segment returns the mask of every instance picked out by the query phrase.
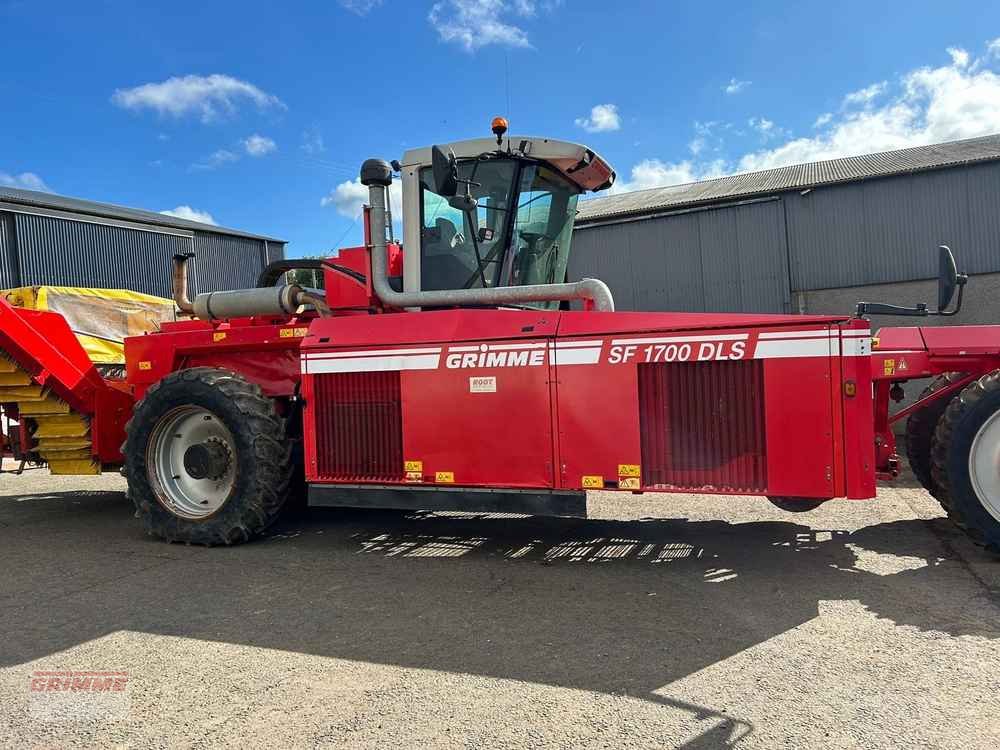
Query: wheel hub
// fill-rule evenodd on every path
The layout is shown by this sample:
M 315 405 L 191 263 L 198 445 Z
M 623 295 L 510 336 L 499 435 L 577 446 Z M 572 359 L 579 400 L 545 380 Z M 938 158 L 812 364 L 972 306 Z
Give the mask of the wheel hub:
M 236 444 L 233 435 L 218 416 L 206 409 L 195 405 L 187 405 L 176 408 L 164 415 L 152 433 L 147 450 L 147 467 L 151 484 L 160 502 L 168 511 L 181 518 L 199 520 L 210 516 L 222 508 L 235 488 L 237 469 L 235 460 Z
M 183 456 L 183 467 L 187 474 L 194 479 L 208 479 L 214 481 L 220 480 L 228 471 L 230 463 L 230 455 L 226 445 L 216 438 L 210 438 L 204 442 L 192 445 L 187 448 Z

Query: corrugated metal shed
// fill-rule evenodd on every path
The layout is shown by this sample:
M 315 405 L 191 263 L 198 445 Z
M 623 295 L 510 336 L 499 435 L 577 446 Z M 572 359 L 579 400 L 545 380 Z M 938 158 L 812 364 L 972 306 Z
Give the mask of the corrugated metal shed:
M 0 288 L 39 284 L 121 288 L 168 297 L 171 291 L 171 261 L 173 254 L 193 251 L 196 255 L 190 276 L 192 293 L 254 286 L 259 273 L 268 262 L 284 257 L 284 241 L 146 211 L 9 188 L 0 188 Z
M 937 245 L 950 245 L 962 270 L 974 274 L 1000 274 L 1000 135 L 985 138 L 788 168 L 699 184 L 599 199 L 581 205 L 583 218 L 574 237 L 570 278 L 593 276 L 607 280 L 621 309 L 658 310 L 788 312 L 799 308 L 791 304 L 794 294 L 929 279 L 937 276 Z
M 700 311 L 787 312 L 791 310 L 783 208 L 780 200 L 771 199 L 724 209 L 704 210 L 617 224 L 597 225 L 575 234 L 570 261 L 569 278 L 597 277 L 609 284 L 619 309 L 653 311 Z
M 1000 134 L 983 137 L 878 153 L 782 167 L 763 171 L 739 174 L 693 183 L 600 197 L 580 202 L 577 224 L 631 215 L 803 189 L 893 175 L 897 175 L 1000 159 Z

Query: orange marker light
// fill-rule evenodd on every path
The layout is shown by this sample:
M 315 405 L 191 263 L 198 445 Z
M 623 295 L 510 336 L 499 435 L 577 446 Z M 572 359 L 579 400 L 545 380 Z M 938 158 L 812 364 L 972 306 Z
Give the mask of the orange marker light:
M 506 118 L 502 117 L 496 117 L 492 119 L 491 128 L 496 137 L 498 146 L 501 145 L 502 138 L 508 129 L 508 122 Z

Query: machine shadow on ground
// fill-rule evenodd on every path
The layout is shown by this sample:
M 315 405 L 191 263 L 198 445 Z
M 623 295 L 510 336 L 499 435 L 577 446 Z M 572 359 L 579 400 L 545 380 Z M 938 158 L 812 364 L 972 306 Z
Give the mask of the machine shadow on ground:
M 0 505 L 0 556 L 6 584 L 0 592 L 0 665 L 17 666 L 115 631 L 128 630 L 247 645 L 370 662 L 481 675 L 632 696 L 674 706 L 720 722 L 698 742 L 721 744 L 719 737 L 736 738 L 752 728 L 727 713 L 664 698 L 657 689 L 814 619 L 822 600 L 858 600 L 876 617 L 926 630 L 1000 638 L 1000 624 L 969 607 L 969 600 L 992 594 L 970 583 L 963 561 L 950 550 L 955 537 L 946 521 L 901 520 L 855 531 L 819 530 L 791 521 L 733 523 L 672 518 L 634 521 L 583 520 L 494 515 L 335 510 L 303 512 L 278 524 L 263 541 L 223 550 L 167 545 L 142 535 L 120 493 L 58 493 L 7 498 Z M 890 559 L 877 573 L 857 565 L 862 556 Z

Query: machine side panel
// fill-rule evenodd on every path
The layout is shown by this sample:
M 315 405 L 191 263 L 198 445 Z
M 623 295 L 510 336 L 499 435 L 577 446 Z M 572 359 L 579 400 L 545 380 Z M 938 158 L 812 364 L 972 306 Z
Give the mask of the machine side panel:
M 871 346 L 871 332 L 865 321 L 857 320 L 841 331 L 841 380 L 835 397 L 841 400 L 843 416 L 843 450 L 845 467 L 846 497 L 853 499 L 867 499 L 875 497 L 876 491 L 874 412 Z
M 404 460 L 421 462 L 423 482 L 487 487 L 546 488 L 553 486 L 552 433 L 548 366 L 545 341 L 516 343 L 492 342 L 475 348 L 490 348 L 483 356 L 531 358 L 539 364 L 523 366 L 442 368 L 435 371 L 407 371 L 402 374 Z M 452 348 L 445 358 L 476 356 L 478 363 L 481 352 L 454 352 Z M 505 346 L 532 347 L 512 349 Z
M 832 497 L 837 493 L 833 464 L 836 437 L 831 396 L 831 370 L 837 345 L 828 323 L 809 327 L 670 331 L 589 339 L 595 356 L 587 365 L 580 359 L 556 367 L 560 486 L 569 489 L 607 488 L 632 490 Z M 559 337 L 555 346 L 581 343 L 583 339 Z
M 767 457 L 769 483 L 767 495 L 774 496 L 830 498 L 836 495 L 834 467 L 835 435 L 831 395 L 831 357 L 827 356 L 793 357 L 765 361 L 765 398 Z M 831 339 L 825 338 L 820 341 L 824 347 L 829 347 Z
M 303 353 L 302 363 L 306 403 L 307 479 L 321 482 L 392 482 L 435 485 L 522 488 L 551 488 L 553 484 L 549 341 L 545 338 L 356 348 L 322 348 L 313 346 Z M 389 474 L 381 464 L 385 455 L 394 455 L 385 442 L 395 435 L 376 417 L 393 404 L 381 382 L 389 373 L 396 375 L 400 420 L 401 449 L 396 477 Z M 325 457 L 347 439 L 359 444 L 354 465 L 368 464 L 379 469 L 377 473 L 354 472 L 349 475 L 321 471 Z M 357 381 L 330 388 L 323 386 L 324 379 L 350 377 Z M 344 398 L 351 399 L 353 407 L 341 403 Z
M 606 339 L 560 339 L 560 343 L 587 341 L 596 342 L 594 363 L 586 364 L 564 362 L 555 366 L 556 380 L 559 458 L 558 482 L 561 488 L 590 489 L 619 488 L 619 467 L 639 467 L 641 463 L 637 370 L 635 366 L 621 366 L 608 363 Z M 635 484 L 638 490 L 638 479 L 631 477 Z

